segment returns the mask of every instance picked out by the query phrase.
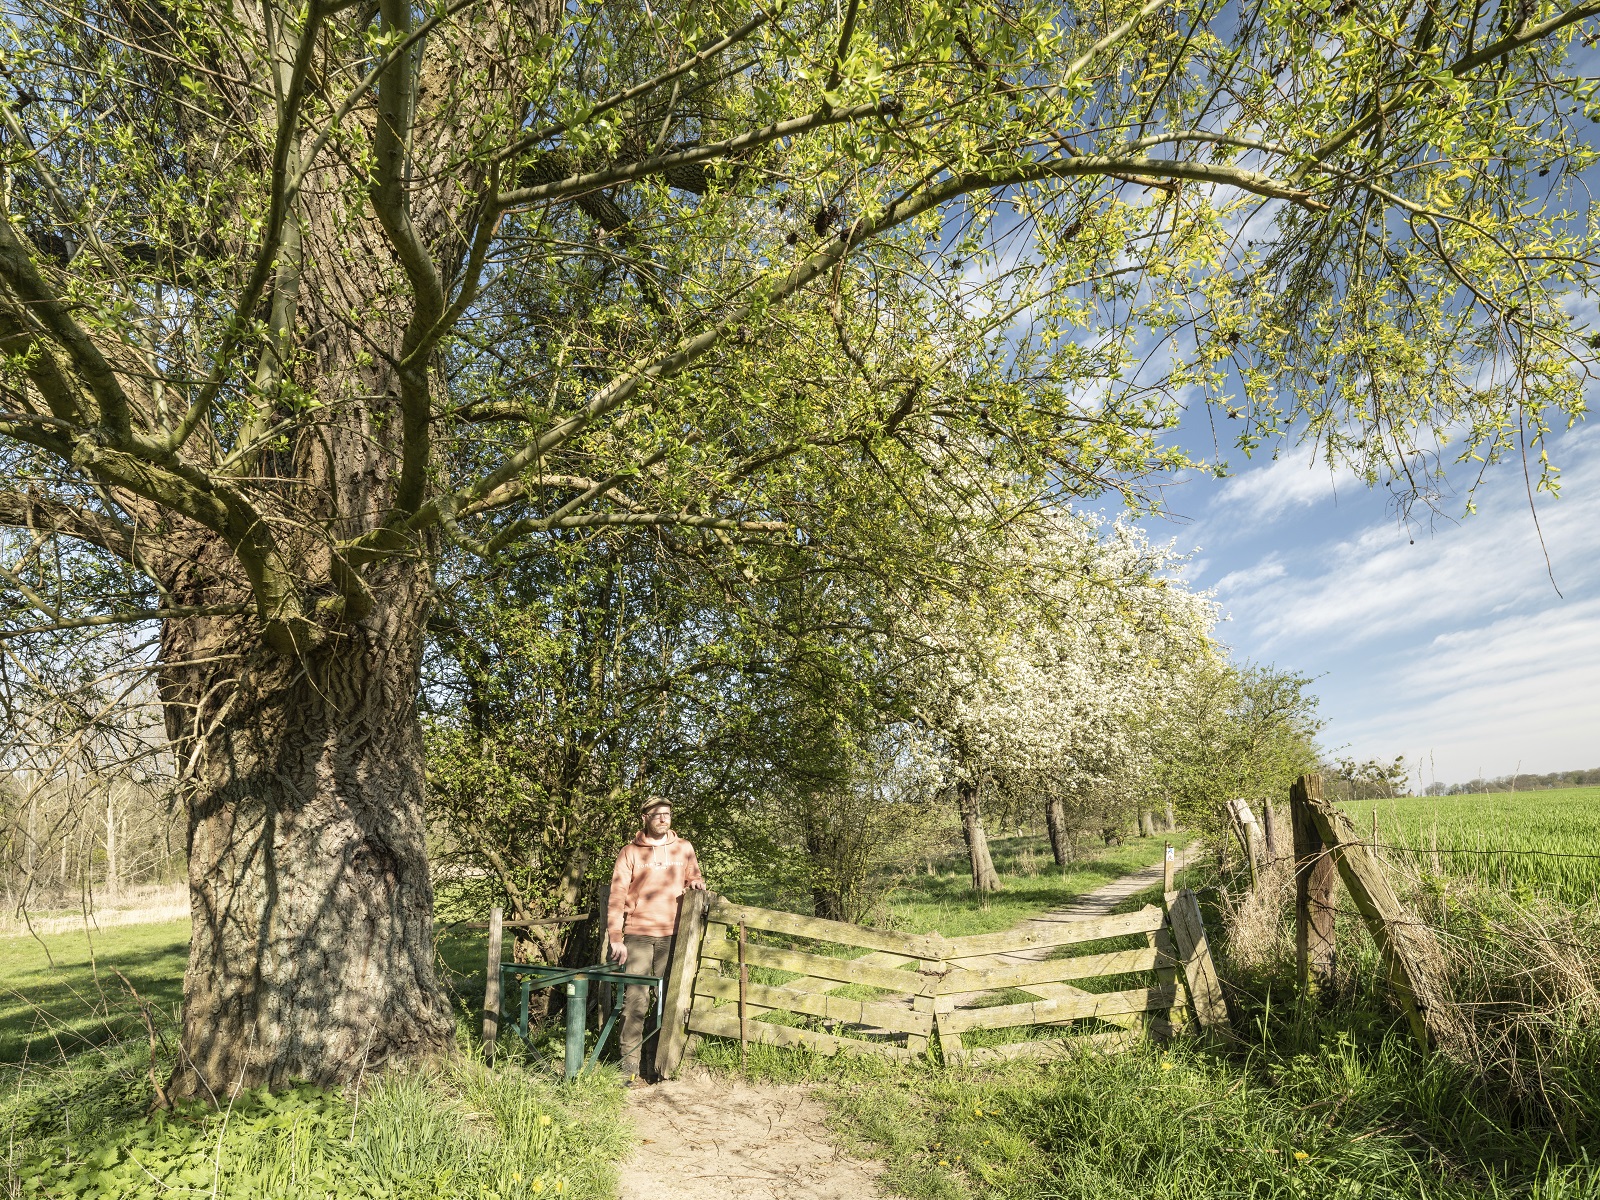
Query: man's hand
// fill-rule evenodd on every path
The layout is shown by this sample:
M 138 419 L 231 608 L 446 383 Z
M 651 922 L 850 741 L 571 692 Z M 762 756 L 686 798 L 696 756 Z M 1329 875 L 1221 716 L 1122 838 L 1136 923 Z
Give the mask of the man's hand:
M 628 954 L 627 947 L 623 941 L 614 941 L 610 943 L 610 950 L 611 956 L 617 966 L 620 967 L 625 966 Z
M 705 891 L 705 885 L 703 881 L 694 881 L 686 884 L 686 890 Z

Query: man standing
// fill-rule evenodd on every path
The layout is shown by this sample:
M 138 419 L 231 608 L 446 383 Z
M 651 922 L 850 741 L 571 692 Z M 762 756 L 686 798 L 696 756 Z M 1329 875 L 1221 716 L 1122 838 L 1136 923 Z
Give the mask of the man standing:
M 642 831 L 620 851 L 612 876 L 607 916 L 607 933 L 612 959 L 632 974 L 666 976 L 680 900 L 687 889 L 704 890 L 704 883 L 692 845 L 671 832 L 672 810 L 668 800 L 650 796 L 641 807 Z M 630 1085 L 639 1081 L 644 1022 L 649 1007 L 650 989 L 644 985 L 626 985 L 620 1037 L 621 1068 Z

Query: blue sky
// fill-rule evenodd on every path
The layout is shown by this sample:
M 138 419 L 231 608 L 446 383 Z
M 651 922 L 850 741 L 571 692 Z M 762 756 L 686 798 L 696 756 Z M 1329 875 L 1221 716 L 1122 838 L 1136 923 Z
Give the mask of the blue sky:
M 1309 450 L 1284 447 L 1277 461 L 1228 453 L 1235 473 L 1228 479 L 1193 477 L 1167 491 L 1169 506 L 1180 520 L 1146 522 L 1150 534 L 1194 553 L 1189 580 L 1214 592 L 1226 619 L 1219 632 L 1239 657 L 1278 664 L 1314 676 L 1327 725 L 1322 742 L 1327 752 L 1364 758 L 1404 755 L 1423 782 L 1461 782 L 1476 776 L 1600 766 L 1600 428 L 1581 426 L 1552 440 L 1551 457 L 1562 469 L 1561 497 L 1538 496 L 1538 515 L 1560 596 L 1545 569 L 1519 461 L 1493 467 L 1477 494 L 1478 513 L 1463 517 L 1464 496 L 1446 500 L 1447 515 L 1402 524 L 1384 489 L 1370 490 L 1351 475 L 1311 464 Z

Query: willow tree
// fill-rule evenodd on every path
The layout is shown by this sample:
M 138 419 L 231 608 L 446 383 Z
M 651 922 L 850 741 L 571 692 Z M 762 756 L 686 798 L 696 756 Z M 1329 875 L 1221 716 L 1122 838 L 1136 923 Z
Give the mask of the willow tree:
M 1580 403 L 1572 365 L 1588 352 L 1565 301 L 1591 282 L 1591 233 L 1562 205 L 1592 157 L 1578 127 L 1590 94 L 1561 64 L 1599 0 L 1568 7 L 1452 1 L 1388 9 L 1321 1 L 1121 0 L 1082 9 L 1022 1 L 791 5 L 342 1 L 6 0 L 0 298 L 5 472 L 0 521 L 122 561 L 143 580 L 129 605 L 107 603 L 45 552 L 7 579 L 8 637 L 99 622 L 160 622 L 160 692 L 187 795 L 193 917 L 177 1093 L 353 1076 L 366 1065 L 440 1054 L 452 1023 L 433 969 L 416 686 L 440 546 L 493 557 L 562 530 L 657 525 L 684 551 L 752 555 L 744 539 L 808 539 L 812 522 L 839 515 L 808 485 L 845 459 L 877 469 L 880 486 L 848 500 L 862 552 L 940 517 L 941 479 L 953 457 L 991 468 L 957 505 L 1123 488 L 1178 458 L 1158 444 L 1179 397 L 1220 399 L 1236 366 L 1245 443 L 1295 420 L 1331 450 L 1421 490 L 1447 432 L 1478 454 L 1501 451 Z

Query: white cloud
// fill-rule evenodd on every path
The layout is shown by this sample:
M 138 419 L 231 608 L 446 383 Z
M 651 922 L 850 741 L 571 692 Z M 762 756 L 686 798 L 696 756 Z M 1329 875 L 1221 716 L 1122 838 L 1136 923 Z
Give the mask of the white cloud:
M 1543 771 L 1600 765 L 1600 431 L 1581 429 L 1551 449 L 1564 468 L 1562 497 L 1538 499 L 1539 525 L 1562 596 L 1552 587 L 1517 464 L 1491 470 L 1479 496 L 1479 514 L 1412 533 L 1391 518 L 1350 529 L 1366 506 L 1347 506 L 1338 514 L 1313 506 L 1328 490 L 1327 475 L 1279 462 L 1233 481 L 1217 496 L 1201 523 L 1265 527 L 1286 507 L 1301 510 L 1291 529 L 1265 533 L 1255 557 L 1241 555 L 1242 536 L 1224 553 L 1212 550 L 1209 564 L 1223 575 L 1214 587 L 1231 621 L 1227 637 L 1240 655 L 1314 674 L 1329 723 L 1324 744 L 1364 757 L 1403 754 L 1414 762 L 1431 757 L 1436 778 L 1448 782 L 1516 770 Z
M 1253 629 L 1265 648 L 1288 647 L 1313 640 L 1345 646 L 1408 632 L 1432 633 L 1454 622 L 1472 623 L 1495 612 L 1560 602 L 1548 576 L 1533 519 L 1505 472 L 1491 485 L 1479 514 L 1411 536 L 1393 522 L 1371 526 L 1350 537 L 1312 549 L 1298 572 L 1259 573 L 1261 567 L 1281 564 L 1276 551 L 1255 567 L 1236 571 L 1231 578 L 1258 586 L 1235 588 L 1229 598 L 1236 617 Z M 1591 452 L 1573 461 L 1561 499 L 1542 499 L 1538 517 L 1557 582 L 1571 595 L 1582 596 L 1600 561 L 1600 453 Z
M 1227 511 L 1230 522 L 1240 519 L 1235 513 L 1256 524 L 1271 523 L 1291 510 L 1337 499 L 1335 479 L 1325 464 L 1307 461 L 1296 456 L 1281 458 L 1271 464 L 1250 470 L 1228 479 L 1213 503 L 1216 509 Z
M 1440 781 L 1458 782 L 1484 774 L 1495 776 L 1521 770 L 1539 772 L 1600 766 L 1600 599 L 1564 608 L 1555 608 L 1441 636 L 1425 647 L 1392 661 L 1373 683 L 1371 714 L 1334 720 L 1334 740 L 1346 742 L 1357 757 L 1404 755 Z
M 1223 576 L 1213 587 L 1223 598 L 1234 592 L 1247 592 L 1273 580 L 1284 577 L 1287 573 L 1287 568 L 1272 555 L 1252 567 L 1231 572 Z

